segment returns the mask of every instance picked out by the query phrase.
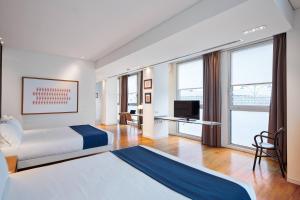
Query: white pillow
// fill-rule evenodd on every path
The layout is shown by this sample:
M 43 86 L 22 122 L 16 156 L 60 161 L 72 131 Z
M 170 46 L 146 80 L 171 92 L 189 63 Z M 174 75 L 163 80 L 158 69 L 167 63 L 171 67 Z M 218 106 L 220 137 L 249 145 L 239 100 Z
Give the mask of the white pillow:
M 8 178 L 9 178 L 8 171 L 7 163 L 5 158 L 2 152 L 0 152 L 0 199 L 2 199 L 3 194 L 5 190 L 5 186 Z
M 11 145 L 6 141 L 6 139 L 5 138 L 1 136 L 1 133 L 0 135 L 0 149 L 4 147 L 7 147 Z
M 19 129 L 19 131 L 23 132 L 23 128 L 20 122 L 18 121 L 20 120 L 18 120 L 12 116 L 7 115 L 3 115 L 1 119 L 3 121 L 7 121 L 13 125 L 18 129 Z
M 0 135 L 12 146 L 17 146 L 21 144 L 23 135 L 23 131 L 19 130 L 19 128 L 18 128 L 8 121 L 1 121 L 0 124 Z

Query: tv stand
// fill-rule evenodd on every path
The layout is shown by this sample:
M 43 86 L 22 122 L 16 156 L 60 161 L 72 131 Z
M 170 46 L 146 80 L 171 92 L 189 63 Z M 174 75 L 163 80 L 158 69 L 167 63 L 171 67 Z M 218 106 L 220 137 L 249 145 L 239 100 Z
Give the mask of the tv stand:
M 161 138 L 168 137 L 169 133 L 169 122 L 181 123 L 185 123 L 196 124 L 207 126 L 211 129 L 212 129 L 215 127 L 220 127 L 221 123 L 220 122 L 206 121 L 191 119 L 188 120 L 183 118 L 179 118 L 167 116 L 155 116 L 154 119 L 154 125 L 152 130 L 149 130 L 154 132 L 155 134 L 155 138 L 152 134 L 151 137 L 156 139 Z M 147 135 L 149 132 L 148 130 L 143 133 L 147 138 Z
M 219 126 L 222 124 L 219 122 L 209 121 L 205 121 L 193 119 L 189 119 L 173 117 L 165 116 L 157 116 L 153 118 L 155 119 L 153 120 L 161 120 L 177 122 L 189 123 L 196 124 L 211 126 L 211 127 L 214 126 Z
M 183 118 L 187 121 L 196 121 L 198 119 L 195 119 Z

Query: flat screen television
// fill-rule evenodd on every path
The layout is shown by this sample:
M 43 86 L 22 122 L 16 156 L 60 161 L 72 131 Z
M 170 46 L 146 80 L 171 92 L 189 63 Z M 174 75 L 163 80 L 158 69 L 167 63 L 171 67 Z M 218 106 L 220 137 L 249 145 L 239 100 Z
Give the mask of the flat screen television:
M 194 119 L 201 119 L 199 118 L 200 106 L 200 102 L 195 100 L 184 101 L 184 100 L 178 100 L 174 101 L 174 117 L 182 118 L 186 118 L 187 120 Z

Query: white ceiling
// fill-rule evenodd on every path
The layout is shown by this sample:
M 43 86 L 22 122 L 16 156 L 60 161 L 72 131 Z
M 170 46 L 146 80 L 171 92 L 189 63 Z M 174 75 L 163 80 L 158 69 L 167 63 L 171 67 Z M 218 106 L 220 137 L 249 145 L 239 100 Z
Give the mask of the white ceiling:
M 289 0 L 292 5 L 294 9 L 300 9 L 300 0 Z
M 238 1 L 230 0 L 237 3 L 237 4 L 218 13 L 208 18 L 199 21 L 193 25 L 156 42 L 138 49 L 133 53 L 129 51 L 131 47 L 127 49 L 130 53 L 126 53 L 126 48 L 124 47 L 124 55 L 103 65 L 100 59 L 97 63 L 97 80 L 102 80 L 112 76 L 127 72 L 129 70 L 135 70 L 158 63 L 166 61 L 171 59 L 217 46 L 241 39 L 244 40 L 234 45 L 240 45 L 244 43 L 248 43 L 273 36 L 279 33 L 286 32 L 292 27 L 291 22 L 293 10 L 287 0 L 256 0 Z M 227 0 L 203 0 L 193 7 L 199 7 L 198 14 L 207 10 L 214 11 L 216 8 L 216 1 L 220 4 L 230 2 Z M 265 24 L 267 28 L 261 31 L 252 34 L 244 35 L 242 32 Z M 144 40 L 151 37 L 145 33 Z M 184 11 L 188 13 L 191 9 Z M 112 54 L 110 57 L 114 57 Z
M 36 51 L 52 54 L 78 58 L 83 56 L 89 60 L 96 60 L 106 55 L 122 46 L 161 23 L 186 9 L 198 2 L 200 0 L 96 0 L 28 0 L 24 1 L 20 0 L 0 0 L 0 35 L 4 40 L 5 46 L 15 48 Z

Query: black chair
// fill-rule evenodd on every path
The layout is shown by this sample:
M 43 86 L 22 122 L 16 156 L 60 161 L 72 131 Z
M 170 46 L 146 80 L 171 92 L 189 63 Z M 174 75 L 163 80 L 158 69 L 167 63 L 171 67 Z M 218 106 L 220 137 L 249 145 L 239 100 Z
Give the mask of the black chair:
M 266 131 L 263 131 L 259 134 L 254 136 L 254 144 L 251 144 L 256 148 L 256 152 L 253 167 L 253 172 L 255 169 L 257 157 L 259 157 L 259 165 L 261 162 L 261 158 L 264 157 L 273 157 L 277 159 L 279 163 L 281 171 L 283 177 L 285 177 L 285 171 L 284 173 L 285 168 L 282 157 L 281 156 L 281 152 L 279 148 L 280 144 L 279 143 L 280 138 L 283 137 L 284 131 L 285 133 L 284 128 L 281 128 L 276 131 L 276 133 L 270 133 Z M 264 133 L 268 134 L 269 136 L 264 135 Z M 264 139 L 266 139 L 269 141 L 264 141 Z M 272 136 L 274 137 L 270 137 L 270 135 Z

